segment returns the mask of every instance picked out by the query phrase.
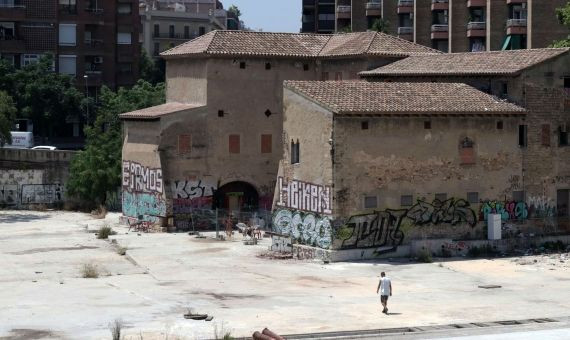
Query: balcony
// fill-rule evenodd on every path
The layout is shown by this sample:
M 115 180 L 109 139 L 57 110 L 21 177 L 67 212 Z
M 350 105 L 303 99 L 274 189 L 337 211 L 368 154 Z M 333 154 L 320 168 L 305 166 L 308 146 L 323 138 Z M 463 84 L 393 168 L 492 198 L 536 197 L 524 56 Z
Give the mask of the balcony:
M 94 15 L 102 15 L 104 12 L 105 11 L 101 8 L 97 7 L 89 7 L 85 8 L 85 10 L 86 12 Z
M 156 32 L 153 36 L 153 38 L 157 39 L 176 40 L 190 40 L 194 38 L 196 38 L 191 35 L 186 36 L 183 34 L 178 33 L 174 34 L 164 33 L 156 34 Z
M 105 47 L 104 40 L 100 39 L 87 39 L 84 41 L 85 49 L 85 53 L 88 54 L 93 54 L 95 53 L 99 55 L 103 51 Z
M 507 35 L 522 35 L 527 34 L 527 19 L 508 19 L 506 24 L 507 28 Z
M 399 38 L 411 41 L 413 40 L 413 27 L 398 27 L 398 36 Z
M 303 0 L 302 3 L 303 7 L 315 7 L 315 0 Z
M 469 22 L 467 26 L 467 37 L 485 37 L 486 35 L 486 22 Z
M 506 0 L 506 3 L 509 4 L 518 4 L 527 3 L 527 0 Z
M 398 0 L 397 11 L 398 14 L 405 13 L 411 13 L 413 12 L 414 4 L 414 0 Z
M 380 2 L 375 2 L 371 1 L 367 3 L 366 4 L 366 16 L 381 16 L 382 14 L 382 3 Z
M 467 3 L 467 7 L 471 8 L 472 7 L 486 7 L 487 1 L 488 0 L 468 0 Z
M 340 19 L 350 19 L 351 17 L 351 6 L 349 5 L 341 5 L 337 6 L 337 18 Z
M 431 26 L 431 39 L 435 39 L 439 40 L 448 39 L 449 37 L 448 30 L 449 32 L 449 25 L 447 24 L 435 24 Z
M 0 17 L 4 18 L 8 18 L 11 20 L 22 20 L 26 18 L 25 10 L 25 6 L 22 0 L 16 0 L 9 3 L 4 3 L 0 1 Z
M 432 11 L 437 10 L 448 10 L 449 8 L 449 0 L 432 0 L 431 9 Z
M 25 44 L 24 40 L 14 37 L 10 36 L 3 39 L 0 39 L 0 50 L 4 53 L 23 53 L 25 50 Z

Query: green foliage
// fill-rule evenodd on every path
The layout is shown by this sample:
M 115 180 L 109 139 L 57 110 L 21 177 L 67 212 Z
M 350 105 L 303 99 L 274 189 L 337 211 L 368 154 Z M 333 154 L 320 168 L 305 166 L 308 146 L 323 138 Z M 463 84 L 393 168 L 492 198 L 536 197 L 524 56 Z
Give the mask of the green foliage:
M 352 33 L 352 29 L 351 26 L 347 26 L 343 27 L 343 28 L 339 30 L 339 33 Z
M 494 257 L 499 255 L 499 251 L 491 246 L 490 244 L 485 244 L 487 245 L 478 246 L 474 246 L 470 247 L 467 254 L 468 256 L 473 258 L 482 257 Z
M 418 261 L 424 263 L 432 263 L 433 261 L 431 253 L 426 249 L 422 249 L 418 254 Z
M 570 28 L 570 2 L 567 2 L 565 6 L 560 8 L 556 8 L 556 16 L 560 24 L 561 24 L 569 28 Z M 549 46 L 552 47 L 558 48 L 565 47 L 570 47 L 570 39 L 566 38 L 568 39 L 565 39 L 553 42 L 554 43 Z
M 372 25 L 371 30 L 388 34 L 389 32 L 389 21 L 388 21 L 383 18 L 379 18 L 375 20 Z
M 16 109 L 13 101 L 11 97 L 4 91 L 0 91 L 0 146 L 11 143 L 11 136 L 10 132 L 14 123 L 16 116 Z
M 112 228 L 106 225 L 102 227 L 98 230 L 97 237 L 99 239 L 108 239 L 108 237 L 112 235 L 116 235 L 116 232 L 113 231 Z
M 163 59 L 156 60 L 150 57 L 146 51 L 143 48 L 140 61 L 140 75 L 141 79 L 146 81 L 154 85 L 165 82 L 165 64 Z
M 232 4 L 229 8 L 228 11 L 234 14 L 239 18 L 240 18 L 242 14 L 238 7 Z
M 140 79 L 132 89 L 120 88 L 116 93 L 105 87 L 101 88 L 100 105 L 95 122 L 92 126 L 86 127 L 85 132 L 87 140 L 86 148 L 75 157 L 71 163 L 69 180 L 67 186 L 68 194 L 78 197 L 94 205 L 104 205 L 108 193 L 115 191 L 120 185 L 122 138 L 121 122 L 119 118 L 119 114 L 161 104 L 165 102 L 165 89 L 163 83 L 153 85 Z

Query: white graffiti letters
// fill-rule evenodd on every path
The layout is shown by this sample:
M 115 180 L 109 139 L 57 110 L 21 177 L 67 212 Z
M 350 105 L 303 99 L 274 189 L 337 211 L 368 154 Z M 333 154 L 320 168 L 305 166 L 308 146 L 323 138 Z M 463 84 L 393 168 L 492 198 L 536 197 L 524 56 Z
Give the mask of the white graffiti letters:
M 332 209 L 331 188 L 328 186 L 323 186 L 301 181 L 293 180 L 288 183 L 284 181 L 283 177 L 279 177 L 277 185 L 278 195 L 278 200 L 276 205 L 281 207 L 311 212 L 319 214 L 332 214 Z
M 162 169 L 154 169 L 147 167 L 135 162 L 123 161 L 123 167 L 122 184 L 125 189 L 134 192 L 148 192 L 146 193 L 154 192 L 162 194 L 163 192 L 163 186 Z
M 279 210 L 274 216 L 273 221 L 274 227 L 276 232 L 286 235 L 290 235 L 294 239 L 306 245 L 313 245 L 321 248 L 328 249 L 332 243 L 332 231 L 331 222 L 329 217 L 318 217 L 313 214 L 287 210 Z
M 190 199 L 202 197 L 209 197 L 213 196 L 216 189 L 216 184 L 208 183 L 206 181 L 199 180 L 195 181 L 175 181 L 172 185 L 172 190 L 174 194 L 174 198 Z

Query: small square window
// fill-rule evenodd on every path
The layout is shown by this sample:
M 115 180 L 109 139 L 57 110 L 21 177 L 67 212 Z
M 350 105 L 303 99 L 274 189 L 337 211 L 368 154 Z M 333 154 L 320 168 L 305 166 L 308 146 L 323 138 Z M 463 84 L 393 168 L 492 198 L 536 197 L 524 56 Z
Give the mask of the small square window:
M 266 63 L 265 66 L 266 71 L 267 70 L 271 70 L 271 63 Z
M 516 202 L 525 202 L 525 192 L 523 191 L 513 191 L 512 196 L 513 194 L 513 200 Z
M 366 130 L 369 129 L 369 123 L 368 121 L 365 121 L 361 122 L 361 128 L 362 130 Z
M 431 121 L 424 121 L 424 129 L 431 129 Z
M 558 130 L 559 136 L 559 146 L 567 146 L 569 145 L 569 141 L 567 128 L 566 125 L 564 125 L 559 127 L 559 132 Z
M 441 202 L 443 202 L 447 200 L 447 194 L 445 193 L 436 193 L 435 196 L 435 200 L 437 200 Z
M 413 204 L 413 195 L 402 195 L 401 198 L 401 206 L 412 206 Z
M 218 117 L 224 117 L 224 110 L 218 110 Z
M 503 128 L 503 121 L 497 121 L 497 123 L 496 127 L 498 130 L 502 130 Z
M 303 70 L 306 71 L 310 70 L 309 69 L 309 65 L 308 64 L 304 64 L 303 66 Z
M 468 192 L 467 195 L 467 200 L 469 203 L 473 203 L 475 204 L 479 203 L 479 196 L 478 192 Z
M 377 208 L 377 196 L 365 196 L 364 199 L 364 209 L 373 209 Z
M 246 63 L 244 62 L 240 62 L 240 69 L 245 69 L 246 67 Z

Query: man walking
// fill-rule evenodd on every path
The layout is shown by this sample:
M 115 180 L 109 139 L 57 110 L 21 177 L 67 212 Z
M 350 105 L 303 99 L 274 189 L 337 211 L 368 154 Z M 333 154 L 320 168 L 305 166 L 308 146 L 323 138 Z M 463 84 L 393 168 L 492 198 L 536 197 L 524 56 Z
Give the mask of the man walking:
M 388 297 L 392 295 L 392 291 L 391 280 L 387 277 L 385 276 L 385 272 L 381 272 L 381 277 L 377 290 L 377 295 L 379 291 L 380 292 L 380 296 L 382 307 L 383 305 L 383 310 L 382 312 L 386 314 L 388 313 L 387 303 L 388 301 Z

